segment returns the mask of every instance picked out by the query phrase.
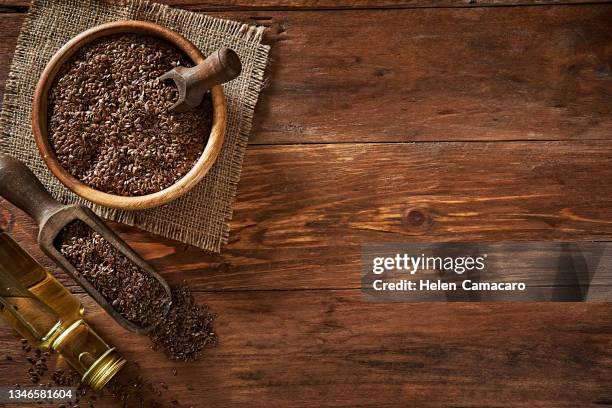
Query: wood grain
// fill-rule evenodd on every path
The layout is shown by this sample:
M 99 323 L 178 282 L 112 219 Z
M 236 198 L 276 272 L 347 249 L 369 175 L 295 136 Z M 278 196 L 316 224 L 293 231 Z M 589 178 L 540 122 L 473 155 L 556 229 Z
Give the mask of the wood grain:
M 569 6 L 548 7 L 381 11 L 349 11 L 329 13 L 267 13 L 268 19 L 254 20 L 273 25 L 278 24 L 278 40 L 273 46 L 270 88 L 263 94 L 257 117 L 255 143 L 316 143 L 365 141 L 480 140 L 513 140 L 608 139 L 612 130 L 612 86 L 610 66 L 612 33 L 608 26 L 612 18 L 612 6 L 603 5 L 585 8 Z M 318 24 L 308 24 L 316 18 Z
M 231 228 L 230 242 L 220 255 L 209 255 L 196 248 L 116 224 L 112 226 L 169 281 L 175 283 L 185 279 L 197 290 L 221 290 L 357 288 L 359 284 L 360 243 L 432 241 L 560 240 L 611 240 L 612 234 L 612 167 L 603 164 L 612 161 L 612 146 L 606 142 L 510 142 L 506 143 L 442 143 L 334 145 L 318 146 L 263 146 L 248 148 Z
M 609 363 L 612 358 L 612 315 L 607 304 L 575 304 L 571 307 L 559 304 L 472 305 L 468 304 L 385 304 L 363 303 L 357 291 L 299 291 L 295 292 L 254 292 L 201 294 L 198 299 L 208 303 L 219 316 L 215 325 L 221 341 L 218 347 L 207 351 L 199 363 L 185 364 L 171 363 L 158 353 L 148 350 L 148 339 L 124 331 L 113 323 L 87 300 L 86 309 L 99 333 L 119 347 L 124 355 L 142 365 L 141 374 L 158 387 L 161 381 L 169 384 L 168 397 L 175 395 L 184 406 L 253 407 L 287 406 L 296 407 L 558 407 L 596 407 L 610 400 L 612 393 L 609 383 Z M 11 369 L 0 370 L 0 384 L 14 383 L 19 376 L 27 378 L 26 367 L 17 360 L 13 363 L 1 362 Z M 19 357 L 18 337 L 7 330 L 0 330 L 0 346 L 4 353 Z M 179 372 L 175 378 L 171 373 L 174 367 Z M 96 403 L 96 407 L 116 406 Z
M 152 259 L 153 265 L 170 279 L 187 277 L 198 289 L 215 290 L 238 289 L 354 288 L 358 285 L 360 244 L 364 242 L 539 240 L 609 240 L 612 236 L 612 168 L 600 164 L 610 162 L 612 151 L 610 144 L 602 142 L 578 143 L 564 142 L 518 143 L 468 143 L 267 147 L 252 148 L 248 150 L 231 229 L 230 243 L 220 256 L 205 256 L 199 251 L 159 240 L 146 234 L 128 232 L 127 237 L 144 256 Z
M 438 7 L 460 7 L 493 6 L 545 4 L 570 4 L 607 2 L 610 0 L 256 0 L 252 1 L 244 0 L 160 0 L 156 2 L 195 11 L 242 10 L 337 10 L 346 9 L 392 9 Z M 29 4 L 29 0 L 0 0 L 0 11 L 3 6 L 8 10 L 25 11 Z
M 271 56 L 273 62 L 269 70 L 270 84 L 259 99 L 251 144 L 303 143 L 440 141 L 445 140 L 609 140 L 612 130 L 612 49 L 608 46 L 612 41 L 612 5 L 594 5 L 589 7 L 567 6 L 500 8 L 405 10 L 368 10 L 320 12 L 215 13 L 219 16 L 268 25 L 268 37 L 275 41 Z M 19 15 L 0 15 L 0 23 L 4 28 L 4 41 L 14 42 L 23 18 Z M 0 61 L 0 78 L 6 79 L 9 58 Z
M 268 25 L 267 41 L 274 42 L 269 86 L 261 97 L 239 188 L 230 242 L 218 256 L 125 226 L 111 225 L 173 284 L 186 279 L 219 316 L 216 327 L 221 343 L 196 364 L 174 364 L 148 349 L 148 340 L 122 330 L 83 294 L 88 312 L 97 330 L 140 366 L 146 380 L 169 385 L 168 396 L 188 406 L 403 407 L 598 407 L 612 404 L 610 377 L 612 315 L 607 304 L 380 304 L 363 302 L 358 292 L 361 242 L 529 240 L 610 240 L 612 236 L 611 97 L 611 5 L 454 8 L 469 4 L 460 1 L 318 0 L 272 0 L 213 2 L 175 0 L 185 8 L 225 10 L 213 15 Z M 10 57 L 24 14 L 0 14 L 0 82 L 6 79 Z M 18 213 L 13 233 L 42 263 L 55 270 L 35 246 L 35 225 Z M 0 321 L 0 348 L 18 357 L 18 337 Z M 14 384 L 24 365 L 0 361 L 0 384 Z M 0 0 L 0 7 L 23 7 L 22 0 Z M 494 0 L 476 1 L 477 5 L 501 4 Z M 76 291 L 75 285 L 62 275 L 63 282 Z M 418 6 L 448 8 L 410 10 Z M 528 0 L 506 0 L 503 4 L 521 3 Z M 369 7 L 391 7 L 395 10 L 376 10 Z M 314 9 L 355 8 L 343 11 Z

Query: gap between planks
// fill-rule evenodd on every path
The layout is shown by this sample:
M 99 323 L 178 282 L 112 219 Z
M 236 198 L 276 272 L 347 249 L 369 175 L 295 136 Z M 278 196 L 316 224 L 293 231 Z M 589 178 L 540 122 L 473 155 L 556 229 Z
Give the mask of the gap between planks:
M 475 8 L 494 7 L 523 7 L 540 6 L 595 5 L 611 3 L 611 0 L 599 0 L 551 1 L 534 2 L 527 0 L 521 0 L 496 2 L 495 0 L 449 0 L 439 2 L 449 4 L 418 4 L 412 3 L 408 4 L 378 4 L 353 6 L 349 4 L 345 5 L 312 5 L 277 6 L 265 4 L 259 7 L 250 2 L 234 5 L 185 3 L 169 1 L 160 1 L 164 4 L 196 12 L 263 12 L 268 11 L 272 12 L 309 11 L 350 11 L 387 10 L 435 9 Z M 0 1 L 0 13 L 27 13 L 29 8 L 29 1 Z

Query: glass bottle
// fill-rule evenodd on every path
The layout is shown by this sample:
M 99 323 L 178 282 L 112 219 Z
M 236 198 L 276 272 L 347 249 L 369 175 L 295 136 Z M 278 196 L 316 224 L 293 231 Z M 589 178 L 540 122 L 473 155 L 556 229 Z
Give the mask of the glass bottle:
M 74 296 L 45 269 L 39 264 L 6 233 L 2 232 L 0 236 L 0 312 L 13 327 L 34 346 L 44 349 L 50 348 L 60 354 L 82 377 L 82 381 L 96 391 L 100 389 L 122 368 L 126 361 L 118 355 L 115 349 L 106 344 L 90 327 L 83 319 L 84 308 L 78 299 Z

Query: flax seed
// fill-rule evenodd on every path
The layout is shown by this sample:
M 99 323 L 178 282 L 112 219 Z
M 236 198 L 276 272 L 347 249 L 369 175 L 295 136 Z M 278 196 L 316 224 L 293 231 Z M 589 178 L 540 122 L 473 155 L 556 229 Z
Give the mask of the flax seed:
M 150 36 L 121 34 L 101 38 L 83 47 L 62 66 L 49 92 L 49 139 L 59 162 L 71 175 L 93 188 L 107 193 L 125 196 L 137 196 L 155 193 L 172 185 L 186 174 L 202 154 L 211 130 L 212 118 L 212 103 L 209 93 L 197 109 L 185 113 L 173 114 L 167 110 L 177 100 L 178 92 L 173 82 L 160 82 L 156 79 L 177 65 L 192 67 L 191 61 L 171 44 Z

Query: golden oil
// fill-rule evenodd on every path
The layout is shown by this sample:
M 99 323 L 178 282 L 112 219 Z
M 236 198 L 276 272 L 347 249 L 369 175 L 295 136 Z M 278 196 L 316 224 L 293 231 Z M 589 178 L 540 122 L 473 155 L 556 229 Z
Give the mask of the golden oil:
M 10 324 L 35 347 L 54 349 L 76 370 L 82 375 L 83 381 L 94 389 L 101 389 L 124 365 L 125 361 L 95 333 L 83 319 L 84 308 L 78 299 L 74 296 L 43 267 L 39 264 L 6 233 L 0 233 L 0 305 L 1 313 Z
M 18 281 L 24 288 L 51 308 L 65 327 L 82 318 L 84 310 L 79 300 L 75 297 L 44 268 L 25 251 L 6 233 L 0 233 L 0 273 L 10 275 Z M 37 341 L 26 332 L 23 336 L 32 342 Z M 19 300 L 23 302 L 35 304 L 30 300 Z

